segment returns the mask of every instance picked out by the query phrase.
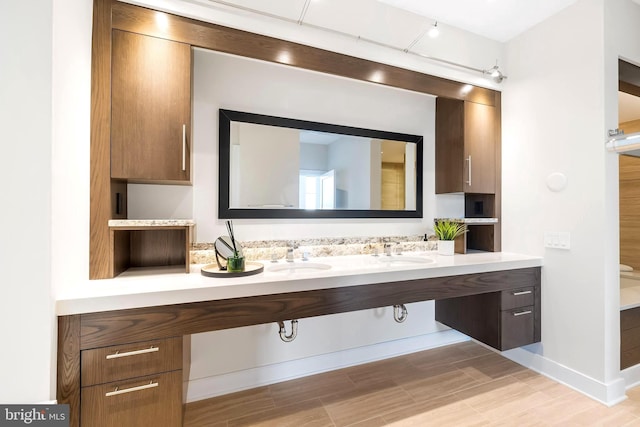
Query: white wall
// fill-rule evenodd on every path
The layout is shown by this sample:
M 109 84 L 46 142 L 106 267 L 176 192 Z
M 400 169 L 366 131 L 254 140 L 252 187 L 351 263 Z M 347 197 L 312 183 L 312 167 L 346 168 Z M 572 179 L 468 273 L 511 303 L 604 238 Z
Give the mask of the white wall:
M 52 172 L 51 163 L 52 43 L 52 1 L 40 1 L 37 7 L 19 0 L 0 2 L 0 51 L 3 57 L 0 72 L 0 127 L 3 131 L 1 180 L 3 184 L 1 256 L 2 285 L 0 301 L 0 324 L 3 346 L 0 356 L 0 402 L 9 403 L 46 401 L 51 398 L 50 379 L 54 371 L 52 366 L 53 308 L 51 293 L 51 184 Z M 22 35 L 17 41 L 16 35 Z
M 581 0 L 506 44 L 509 78 L 503 96 L 503 250 L 544 255 L 542 299 L 542 344 L 529 347 L 530 355 L 516 354 L 520 360 L 535 360 L 538 368 L 581 389 L 599 399 L 610 403 L 620 398 L 619 351 L 619 296 L 617 272 L 618 254 L 617 159 L 603 148 L 607 128 L 616 128 L 614 97 L 617 80 L 617 50 L 605 42 L 605 36 L 614 26 L 630 40 L 639 39 L 630 16 L 638 17 L 638 7 L 629 0 Z M 543 248 L 544 231 L 567 231 L 571 233 L 571 249 L 566 251 Z M 563 172 L 569 179 L 565 190 L 553 193 L 545 186 L 546 177 L 553 172 Z M 614 17 L 605 20 L 605 9 L 617 6 Z M 626 14 L 629 25 L 620 25 L 616 19 Z
M 3 166 L 1 170 L 6 202 L 2 215 L 5 225 L 0 242 L 2 281 L 0 293 L 0 328 L 3 344 L 16 351 L 1 351 L 0 356 L 0 402 L 7 403 L 45 402 L 55 398 L 56 324 L 53 299 L 59 287 L 87 279 L 88 273 L 89 169 L 90 57 L 92 2 L 85 0 L 41 0 L 34 2 L 10 0 L 0 2 L 0 51 L 2 55 L 0 70 L 0 124 L 3 131 Z

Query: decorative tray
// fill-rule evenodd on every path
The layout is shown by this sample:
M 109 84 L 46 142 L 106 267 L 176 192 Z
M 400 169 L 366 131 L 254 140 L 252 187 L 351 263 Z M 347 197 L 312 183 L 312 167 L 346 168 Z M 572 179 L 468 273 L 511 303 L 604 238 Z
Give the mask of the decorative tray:
M 264 271 L 264 265 L 260 263 L 256 262 L 249 261 L 245 263 L 245 271 L 239 272 L 229 272 L 225 270 L 220 269 L 217 264 L 210 264 L 206 265 L 201 268 L 201 275 L 209 277 L 235 277 L 248 276 L 258 274 Z

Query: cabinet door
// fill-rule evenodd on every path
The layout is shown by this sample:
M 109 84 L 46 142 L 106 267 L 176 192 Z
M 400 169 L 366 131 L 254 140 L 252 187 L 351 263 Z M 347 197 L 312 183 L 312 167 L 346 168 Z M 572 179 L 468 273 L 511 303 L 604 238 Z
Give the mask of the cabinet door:
M 111 134 L 111 177 L 143 182 L 156 181 L 190 181 L 191 66 L 191 50 L 189 45 L 122 31 L 114 30 L 112 34 L 112 111 Z
M 436 194 L 464 192 L 463 182 L 465 170 L 464 165 L 464 132 L 465 128 L 464 113 L 464 101 L 438 97 L 436 101 L 435 143 L 436 181 Z
M 465 102 L 464 107 L 465 113 L 464 136 L 465 140 L 464 145 L 465 172 L 464 181 L 464 193 L 495 193 L 496 170 L 495 131 L 495 108 L 491 106 L 469 102 Z

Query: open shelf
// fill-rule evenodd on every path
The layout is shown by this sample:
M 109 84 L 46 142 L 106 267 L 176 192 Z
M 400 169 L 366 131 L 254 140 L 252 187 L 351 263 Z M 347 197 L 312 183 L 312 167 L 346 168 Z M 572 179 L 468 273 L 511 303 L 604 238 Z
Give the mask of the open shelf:
M 187 274 L 190 270 L 190 250 L 192 239 L 194 223 L 192 220 L 109 220 L 109 227 L 110 231 L 112 278 L 131 268 L 150 267 L 181 266 Z

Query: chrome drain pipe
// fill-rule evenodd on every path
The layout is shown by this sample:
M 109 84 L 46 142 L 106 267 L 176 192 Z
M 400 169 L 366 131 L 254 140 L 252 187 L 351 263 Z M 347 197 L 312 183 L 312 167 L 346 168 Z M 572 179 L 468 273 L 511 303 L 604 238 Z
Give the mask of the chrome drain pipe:
M 279 329 L 279 334 L 282 341 L 287 342 L 291 342 L 296 338 L 297 334 L 297 330 L 298 320 L 291 320 L 291 334 L 287 335 L 284 322 L 280 321 L 278 321 Z
M 401 323 L 405 321 L 408 316 L 408 311 L 405 305 L 403 304 L 399 304 L 401 305 L 395 305 L 393 306 L 394 312 L 394 319 L 397 323 Z

